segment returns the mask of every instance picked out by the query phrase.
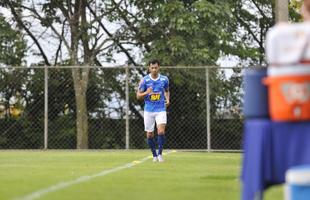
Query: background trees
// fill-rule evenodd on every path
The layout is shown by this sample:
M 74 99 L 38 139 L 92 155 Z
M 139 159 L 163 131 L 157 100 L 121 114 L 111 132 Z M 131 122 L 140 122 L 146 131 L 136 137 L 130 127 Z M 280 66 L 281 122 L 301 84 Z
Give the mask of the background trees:
M 22 64 L 22 60 L 25 54 L 26 48 L 26 44 L 22 36 L 22 34 L 19 29 L 15 30 L 13 29 L 3 16 L 0 15 L 0 31 L 1 29 L 0 36 L 0 63 L 3 65 L 20 65 Z
M 144 64 L 151 58 L 159 58 L 164 66 L 188 66 L 217 65 L 223 60 L 232 58 L 235 65 L 246 66 L 265 65 L 264 56 L 264 44 L 266 31 L 274 24 L 274 1 L 262 0 L 229 0 L 225 1 L 201 0 L 141 1 L 137 0 L 79 0 L 59 1 L 20 0 L 16 1 L 3 0 L 0 4 L 1 8 L 8 15 L 0 17 L 0 37 L 1 41 L 0 62 L 6 65 L 26 65 L 21 59 L 27 53 L 27 65 L 68 66 L 103 66 L 113 63 L 137 66 Z M 124 70 L 118 69 L 108 72 L 104 69 L 85 67 L 62 71 L 54 70 L 50 73 L 49 103 L 51 111 L 56 116 L 50 116 L 55 124 L 60 123 L 59 116 L 66 117 L 75 122 L 75 128 L 63 131 L 71 133 L 70 137 L 76 133 L 76 148 L 86 148 L 93 142 L 88 141 L 89 129 L 94 130 L 93 125 L 89 126 L 95 119 L 108 119 L 112 118 L 103 110 L 116 95 L 120 100 L 118 107 L 113 108 L 121 120 L 124 115 L 123 102 L 125 94 Z M 240 90 L 241 86 L 241 71 L 235 68 L 230 75 L 216 68 L 207 71 L 193 68 L 192 70 L 163 70 L 170 78 L 172 93 L 172 111 L 169 117 L 174 121 L 187 122 L 171 128 L 177 132 L 199 121 L 200 130 L 204 130 L 206 114 L 200 111 L 206 106 L 205 74 L 210 74 L 211 114 L 215 119 L 227 118 L 227 110 L 230 116 L 240 117 L 240 113 L 232 110 L 241 106 Z M 15 91 L 8 91 L 14 88 L 20 90 L 22 95 L 27 101 L 29 108 L 36 108 L 36 112 L 42 113 L 43 106 L 34 106 L 34 102 L 43 103 L 42 87 L 35 88 L 36 83 L 42 83 L 42 70 L 26 70 L 14 87 L 8 84 L 9 75 L 3 73 L 2 84 L 8 86 L 5 98 L 10 98 Z M 142 103 L 135 100 L 134 91 L 139 78 L 148 72 L 140 68 L 130 68 L 130 113 L 132 119 L 138 120 L 137 124 L 141 124 L 141 115 Z M 298 21 L 300 17 L 297 12 L 298 1 L 291 1 L 290 14 L 292 21 Z M 64 116 L 63 110 L 66 104 L 69 108 L 68 115 Z M 37 116 L 34 110 L 30 109 L 28 115 Z M 183 105 L 187 105 L 195 115 L 189 113 Z M 121 55 L 122 63 L 114 55 Z M 36 121 L 42 121 L 42 115 Z M 186 91 L 186 96 L 179 91 Z M 26 75 L 32 77 L 26 79 Z M 75 99 L 71 99 L 74 93 Z

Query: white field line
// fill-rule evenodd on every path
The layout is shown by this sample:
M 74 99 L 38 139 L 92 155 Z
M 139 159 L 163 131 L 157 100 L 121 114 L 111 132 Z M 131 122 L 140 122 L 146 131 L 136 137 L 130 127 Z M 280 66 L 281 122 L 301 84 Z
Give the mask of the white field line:
M 61 182 L 39 190 L 34 192 L 27 195 L 16 198 L 14 199 L 17 200 L 32 200 L 37 199 L 49 193 L 66 188 L 71 186 L 77 184 L 88 181 L 94 178 L 101 177 L 116 172 L 133 167 L 134 166 L 142 163 L 151 158 L 153 157 L 151 155 L 140 160 L 133 161 L 124 165 L 113 168 L 112 169 L 104 170 L 96 174 L 86 176 L 82 176 L 74 180 L 69 181 L 65 182 Z M 170 153 L 177 152 L 175 151 L 171 151 L 162 154 L 166 155 Z

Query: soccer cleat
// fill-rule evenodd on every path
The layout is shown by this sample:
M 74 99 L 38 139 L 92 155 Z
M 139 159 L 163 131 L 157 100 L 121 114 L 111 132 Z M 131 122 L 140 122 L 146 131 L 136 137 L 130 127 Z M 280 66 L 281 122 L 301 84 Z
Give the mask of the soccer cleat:
M 157 162 L 158 160 L 158 158 L 157 157 L 153 157 L 153 162 Z
M 159 162 L 164 162 L 164 158 L 163 160 L 162 155 L 158 155 L 157 159 L 158 159 Z

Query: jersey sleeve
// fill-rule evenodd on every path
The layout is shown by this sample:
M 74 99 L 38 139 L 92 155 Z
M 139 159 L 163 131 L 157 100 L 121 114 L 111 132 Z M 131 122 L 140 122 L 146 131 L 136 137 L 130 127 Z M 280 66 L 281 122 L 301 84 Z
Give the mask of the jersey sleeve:
M 165 77 L 165 79 L 164 86 L 165 90 L 169 89 L 169 81 L 168 77 Z
M 138 91 L 143 92 L 147 91 L 146 90 L 146 86 L 145 81 L 143 78 L 139 83 L 138 87 Z

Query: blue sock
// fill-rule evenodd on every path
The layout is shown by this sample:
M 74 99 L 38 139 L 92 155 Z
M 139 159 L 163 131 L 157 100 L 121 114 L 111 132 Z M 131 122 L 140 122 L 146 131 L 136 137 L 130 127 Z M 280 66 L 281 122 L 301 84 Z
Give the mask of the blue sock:
M 163 146 L 165 142 L 165 135 L 164 134 L 162 135 L 158 135 L 158 139 L 157 137 L 158 141 L 158 155 L 161 155 L 163 150 Z
M 149 147 L 150 147 L 151 151 L 152 151 L 153 157 L 157 157 L 155 143 L 153 138 L 147 138 L 147 142 Z

